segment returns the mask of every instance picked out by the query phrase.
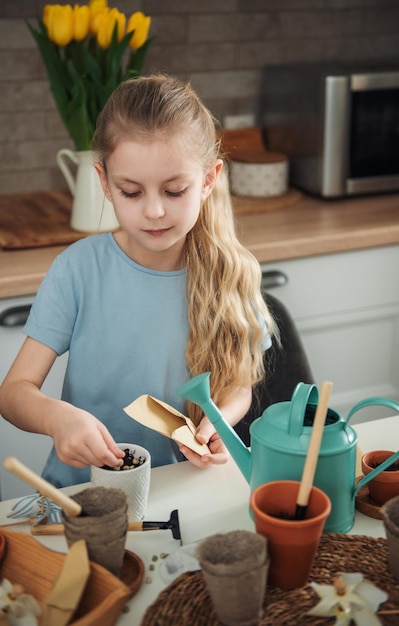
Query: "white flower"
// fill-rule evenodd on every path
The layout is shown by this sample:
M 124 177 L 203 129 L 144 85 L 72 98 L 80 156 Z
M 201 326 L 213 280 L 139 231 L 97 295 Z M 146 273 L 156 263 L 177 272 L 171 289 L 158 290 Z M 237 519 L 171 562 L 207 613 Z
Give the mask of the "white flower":
M 362 574 L 358 573 L 340 573 L 333 585 L 320 585 L 316 583 L 310 583 L 321 599 L 317 605 L 308 612 L 309 615 L 331 617 L 336 617 L 336 624 L 343 626 L 349 626 L 352 619 L 358 626 L 380 626 L 381 622 L 375 614 L 380 604 L 387 600 L 388 596 L 385 592 L 372 584 L 363 580 Z
M 36 618 L 41 612 L 40 606 L 32 595 L 24 593 L 23 588 L 17 584 L 12 584 L 8 579 L 3 579 L 0 588 L 0 616 L 6 616 L 10 626 L 37 626 L 38 622 Z

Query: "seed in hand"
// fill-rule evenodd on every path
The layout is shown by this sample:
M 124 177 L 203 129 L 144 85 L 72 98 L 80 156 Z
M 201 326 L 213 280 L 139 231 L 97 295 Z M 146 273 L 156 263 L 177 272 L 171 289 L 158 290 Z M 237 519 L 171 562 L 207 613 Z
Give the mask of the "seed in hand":
M 127 449 L 124 450 L 125 455 L 123 459 L 123 463 L 122 466 L 118 466 L 112 467 L 107 465 L 103 465 L 102 468 L 108 470 L 117 471 L 134 469 L 142 465 L 145 461 L 145 457 L 141 455 L 136 456 L 136 451 L 134 450 Z

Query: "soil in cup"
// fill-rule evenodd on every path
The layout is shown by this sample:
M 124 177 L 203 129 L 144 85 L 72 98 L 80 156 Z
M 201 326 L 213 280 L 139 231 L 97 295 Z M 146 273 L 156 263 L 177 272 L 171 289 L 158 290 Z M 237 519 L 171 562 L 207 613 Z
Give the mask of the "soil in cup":
M 399 461 L 396 461 L 386 468 L 384 471 L 399 471 Z M 373 469 L 381 465 L 382 461 L 380 462 L 372 462 L 368 465 Z
M 271 517 L 289 521 L 298 521 L 295 516 L 294 514 L 291 514 L 285 511 L 281 511 L 279 512 L 271 512 L 267 514 L 271 516 Z
M 132 470 L 143 465 L 146 459 L 143 455 L 136 455 L 136 451 L 126 448 L 124 451 L 123 466 L 118 466 L 112 467 L 107 465 L 103 465 L 102 468 L 107 470 L 114 471 Z

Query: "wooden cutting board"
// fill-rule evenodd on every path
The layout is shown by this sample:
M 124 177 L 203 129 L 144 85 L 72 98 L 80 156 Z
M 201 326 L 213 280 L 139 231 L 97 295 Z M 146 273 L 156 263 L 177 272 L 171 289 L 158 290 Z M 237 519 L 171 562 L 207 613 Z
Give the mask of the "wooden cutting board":
M 47 191 L 22 194 L 14 194 L 0 195 L 0 247 L 6 250 L 41 247 L 56 245 L 67 245 L 86 236 L 87 234 L 70 229 L 70 217 L 72 202 L 72 198 L 69 193 L 60 191 Z

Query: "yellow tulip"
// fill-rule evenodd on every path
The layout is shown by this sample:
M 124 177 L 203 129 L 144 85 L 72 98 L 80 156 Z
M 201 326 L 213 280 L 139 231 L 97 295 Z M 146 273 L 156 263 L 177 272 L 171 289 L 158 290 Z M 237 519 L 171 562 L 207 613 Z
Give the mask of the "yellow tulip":
M 73 11 L 73 38 L 77 41 L 82 41 L 87 35 L 89 31 L 90 15 L 89 7 L 86 5 L 83 6 L 75 5 Z
M 103 49 L 107 49 L 110 45 L 115 25 L 117 23 L 117 36 L 119 42 L 123 38 L 125 30 L 126 16 L 118 11 L 117 9 L 110 9 L 99 14 L 98 22 L 97 38 L 98 45 Z
M 91 15 L 93 15 L 104 10 L 104 9 L 108 8 L 108 4 L 107 0 L 89 0 L 89 4 L 88 5 Z
M 127 32 L 135 31 L 131 38 L 129 42 L 129 47 L 133 49 L 138 49 L 146 42 L 151 22 L 151 16 L 145 16 L 145 14 L 139 11 L 132 14 L 128 21 Z
M 90 14 L 90 30 L 93 35 L 96 35 L 98 31 L 98 27 L 99 17 L 104 11 L 107 12 L 108 10 L 108 4 L 107 0 L 90 0 L 88 5 Z
M 44 7 L 43 11 L 42 20 L 48 31 L 49 27 L 49 23 L 51 18 L 51 13 L 53 10 L 55 5 L 53 4 L 46 4 Z
M 109 13 L 107 8 L 100 11 L 93 15 L 92 13 L 90 16 L 90 31 L 92 35 L 96 36 L 98 32 L 100 23 L 102 19 L 103 14 Z
M 72 19 L 72 5 L 53 5 L 51 9 L 47 11 L 46 18 L 48 21 L 47 27 L 49 39 L 59 46 L 65 46 L 71 42 L 73 36 Z
M 118 41 L 121 41 L 125 33 L 126 21 L 126 14 L 122 13 L 115 8 L 110 10 L 110 18 L 111 22 L 114 21 L 114 23 L 112 27 L 111 32 L 112 32 L 116 21 L 118 29 L 117 32 Z

